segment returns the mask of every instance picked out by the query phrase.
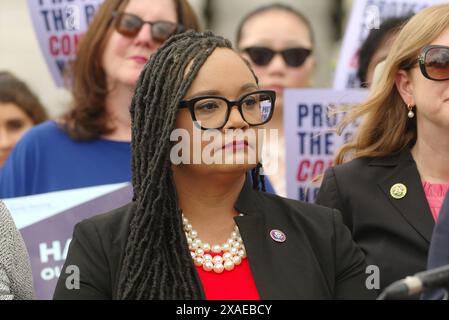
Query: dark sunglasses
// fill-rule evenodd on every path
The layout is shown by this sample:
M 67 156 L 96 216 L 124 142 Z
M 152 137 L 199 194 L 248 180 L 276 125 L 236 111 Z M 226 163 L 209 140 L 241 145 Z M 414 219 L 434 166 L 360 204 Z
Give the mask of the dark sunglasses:
M 431 80 L 438 81 L 442 81 L 449 80 L 449 47 L 440 45 L 429 45 L 422 49 L 418 59 L 418 63 L 420 67 L 422 74 L 427 78 Z
M 266 47 L 249 47 L 242 50 L 242 51 L 247 53 L 254 64 L 261 66 L 267 66 L 276 54 L 281 54 L 286 64 L 290 67 L 299 67 L 304 64 L 307 58 L 311 55 L 312 51 L 311 49 L 301 48 L 291 48 L 280 51 L 276 51 Z
M 174 34 L 179 33 L 183 31 L 183 27 L 180 25 L 172 22 L 160 20 L 161 21 L 154 21 L 154 22 L 142 20 L 139 16 L 132 14 L 116 11 L 111 14 L 114 19 L 114 24 L 116 31 L 123 35 L 127 37 L 135 37 L 139 32 L 144 25 L 145 24 L 151 24 L 151 35 L 154 40 L 160 42 L 165 42 L 168 38 Z

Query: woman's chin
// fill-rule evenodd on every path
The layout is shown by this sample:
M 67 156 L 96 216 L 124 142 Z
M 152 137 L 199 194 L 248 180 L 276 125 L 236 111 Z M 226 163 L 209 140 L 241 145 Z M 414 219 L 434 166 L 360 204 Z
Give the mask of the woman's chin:
M 257 166 L 246 163 L 244 164 L 208 164 L 188 165 L 192 171 L 190 172 L 194 172 L 202 176 L 206 175 L 211 178 L 216 175 L 243 175 L 250 170 Z
M 236 163 L 234 164 L 219 164 L 211 165 L 210 168 L 210 174 L 224 174 L 222 173 L 231 174 L 244 174 L 248 171 L 256 167 L 256 164 L 242 163 Z

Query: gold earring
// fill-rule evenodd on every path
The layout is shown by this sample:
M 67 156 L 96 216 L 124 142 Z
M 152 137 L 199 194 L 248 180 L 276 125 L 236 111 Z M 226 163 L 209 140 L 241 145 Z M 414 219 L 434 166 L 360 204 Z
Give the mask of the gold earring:
M 413 117 L 414 119 L 415 113 L 413 111 L 413 106 L 410 104 L 407 105 L 408 111 L 408 118 L 412 119 Z

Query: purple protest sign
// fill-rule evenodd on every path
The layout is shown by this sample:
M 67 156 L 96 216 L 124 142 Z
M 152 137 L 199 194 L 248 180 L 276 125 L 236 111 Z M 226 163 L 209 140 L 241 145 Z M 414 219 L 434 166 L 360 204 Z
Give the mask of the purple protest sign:
M 13 202 L 20 202 L 21 197 L 5 201 L 5 203 L 10 210 L 20 230 L 26 245 L 30 258 L 33 275 L 34 286 L 37 299 L 52 299 L 55 287 L 66 257 L 69 245 L 72 237 L 74 226 L 81 221 L 96 215 L 107 212 L 125 205 L 132 200 L 132 186 L 128 184 L 119 188 L 90 200 L 53 214 L 47 218 L 38 221 L 21 228 L 20 225 L 24 224 L 24 219 L 17 210 Z M 52 202 L 50 197 L 43 202 L 39 202 L 39 197 L 45 197 L 45 195 L 36 195 L 38 196 L 24 197 L 24 202 L 28 202 L 27 208 L 40 207 L 41 212 L 43 207 Z M 64 191 L 52 193 L 52 198 L 65 197 Z M 71 192 L 70 197 L 73 197 L 73 191 L 69 190 Z

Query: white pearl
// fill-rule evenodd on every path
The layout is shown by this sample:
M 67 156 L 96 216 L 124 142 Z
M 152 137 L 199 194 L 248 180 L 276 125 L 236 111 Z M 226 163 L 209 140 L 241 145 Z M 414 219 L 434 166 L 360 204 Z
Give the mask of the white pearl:
M 228 260 L 232 259 L 232 254 L 228 252 L 227 252 L 223 254 L 223 258 L 224 260 Z
M 226 260 L 224 264 L 224 268 L 228 271 L 232 271 L 234 269 L 234 265 L 233 261 L 229 260 Z
M 219 264 L 215 264 L 213 268 L 214 270 L 214 272 L 218 273 L 222 273 L 224 271 L 224 267 L 222 263 L 217 263 Z
M 204 270 L 208 272 L 214 270 L 215 273 L 222 273 L 224 270 L 231 271 L 236 267 L 234 266 L 241 264 L 242 259 L 246 258 L 246 251 L 238 228 L 236 225 L 229 239 L 222 245 L 212 245 L 208 243 L 203 243 L 198 237 L 198 233 L 189 222 L 183 214 L 182 216 L 183 226 L 190 252 L 196 266 L 200 267 L 202 266 Z M 217 255 L 213 258 L 211 254 L 206 254 L 206 252 L 211 252 L 218 253 L 224 252 L 223 256 Z
M 198 234 L 197 233 L 195 230 L 191 230 L 189 234 L 192 239 L 193 239 L 197 238 Z
M 415 115 L 413 111 L 409 111 L 408 113 L 408 117 L 411 119 L 414 118 Z
M 205 261 L 212 261 L 212 256 L 209 254 L 205 254 L 203 257 Z
M 220 256 L 218 255 L 214 257 L 213 258 L 212 260 L 214 264 L 218 264 L 223 262 L 223 258 Z
M 206 271 L 211 271 L 214 267 L 213 263 L 210 261 L 205 261 L 203 265 L 203 269 Z
M 202 266 L 204 262 L 204 259 L 201 257 L 196 257 L 195 260 L 195 265 L 198 266 Z
M 234 256 L 232 260 L 233 261 L 235 265 L 240 265 L 242 261 L 241 257 L 239 256 Z
M 210 244 L 206 243 L 204 243 L 202 247 L 205 252 L 209 252 L 211 249 L 211 248 Z

